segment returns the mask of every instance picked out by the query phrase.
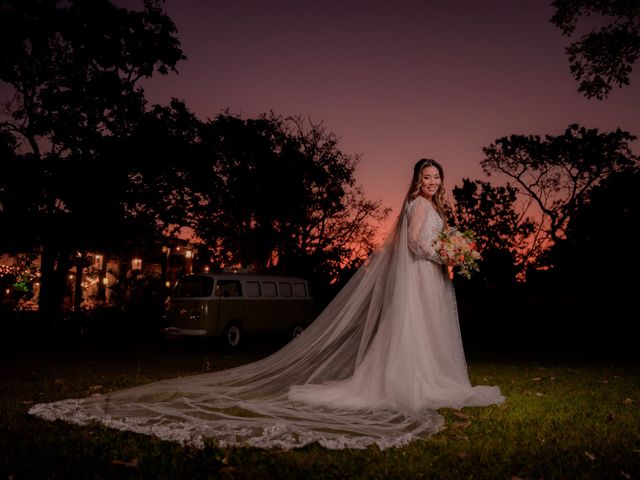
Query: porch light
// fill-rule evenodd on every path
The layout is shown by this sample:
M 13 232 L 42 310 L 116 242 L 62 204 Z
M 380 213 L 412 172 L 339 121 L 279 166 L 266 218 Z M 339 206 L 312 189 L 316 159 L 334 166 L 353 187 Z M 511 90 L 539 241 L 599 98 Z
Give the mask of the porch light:
M 132 270 L 140 270 L 142 267 L 142 259 L 138 258 L 134 258 L 131 260 Z
M 193 257 L 193 251 L 191 250 L 186 250 L 185 252 L 185 256 L 188 260 L 189 259 Z
M 170 288 L 171 284 L 171 282 L 170 281 L 166 281 L 165 283 L 165 287 L 168 288 Z

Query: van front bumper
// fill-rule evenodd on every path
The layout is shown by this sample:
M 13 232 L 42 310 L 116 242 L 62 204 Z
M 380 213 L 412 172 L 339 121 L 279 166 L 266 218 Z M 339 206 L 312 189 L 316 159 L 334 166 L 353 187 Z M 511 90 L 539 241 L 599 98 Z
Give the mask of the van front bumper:
M 168 335 L 185 336 L 207 336 L 207 329 L 183 329 L 176 327 L 167 327 L 160 330 L 162 334 Z

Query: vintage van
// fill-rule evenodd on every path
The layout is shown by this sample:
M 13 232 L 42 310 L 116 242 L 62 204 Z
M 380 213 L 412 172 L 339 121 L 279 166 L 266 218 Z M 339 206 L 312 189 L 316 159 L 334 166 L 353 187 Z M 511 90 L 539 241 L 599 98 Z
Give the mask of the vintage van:
M 271 275 L 263 275 L 239 273 L 189 274 L 179 279 L 168 300 L 165 312 L 165 326 L 161 333 L 170 336 L 193 336 L 222 337 L 229 346 L 235 347 L 241 344 L 245 335 L 272 332 L 286 332 L 292 338 L 300 334 L 303 330 L 314 318 L 313 300 L 310 295 L 307 281 L 301 278 Z

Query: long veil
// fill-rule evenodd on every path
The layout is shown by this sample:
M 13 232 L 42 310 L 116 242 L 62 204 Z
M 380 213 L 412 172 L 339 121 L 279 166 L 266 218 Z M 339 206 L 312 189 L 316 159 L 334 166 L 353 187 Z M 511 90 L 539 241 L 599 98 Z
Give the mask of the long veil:
M 413 260 L 407 245 L 407 214 L 404 205 L 393 229 L 379 251 L 371 256 L 320 315 L 303 333 L 277 352 L 259 361 L 223 371 L 166 380 L 89 398 L 66 400 L 32 406 L 29 413 L 50 420 L 60 419 L 83 425 L 96 421 L 113 428 L 141 433 L 196 446 L 203 446 L 206 439 L 213 439 L 219 446 L 236 445 L 293 448 L 316 442 L 328 448 L 364 448 L 375 443 L 381 448 L 402 445 L 416 438 L 424 438 L 438 431 L 444 420 L 434 408 L 415 409 L 404 407 L 355 409 L 315 406 L 290 399 L 290 391 L 294 386 L 346 379 L 352 376 L 366 354 L 381 325 L 401 316 L 409 296 L 419 295 L 408 274 Z

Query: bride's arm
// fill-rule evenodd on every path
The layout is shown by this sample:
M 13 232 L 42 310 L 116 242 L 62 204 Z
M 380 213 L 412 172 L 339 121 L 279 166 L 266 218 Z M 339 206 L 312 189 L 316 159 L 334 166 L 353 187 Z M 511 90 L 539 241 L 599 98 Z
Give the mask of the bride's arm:
M 441 264 L 442 262 L 436 252 L 433 244 L 436 238 L 437 232 L 437 228 L 430 228 L 429 224 L 425 225 L 429 220 L 426 203 L 417 198 L 407 208 L 408 247 L 414 254 L 420 258 L 427 259 Z M 423 228 L 426 233 L 423 235 Z

